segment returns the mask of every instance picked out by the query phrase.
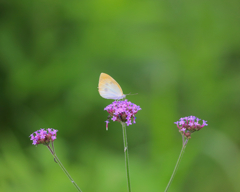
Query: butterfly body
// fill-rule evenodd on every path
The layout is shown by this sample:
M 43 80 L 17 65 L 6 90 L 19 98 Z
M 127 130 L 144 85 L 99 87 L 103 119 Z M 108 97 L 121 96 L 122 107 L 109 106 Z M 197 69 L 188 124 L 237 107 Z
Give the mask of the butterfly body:
M 122 99 L 126 97 L 126 95 L 124 95 L 122 90 L 120 86 L 112 77 L 105 73 L 101 73 L 100 75 L 98 87 L 99 94 L 104 98 L 107 99 L 112 99 L 117 100 Z

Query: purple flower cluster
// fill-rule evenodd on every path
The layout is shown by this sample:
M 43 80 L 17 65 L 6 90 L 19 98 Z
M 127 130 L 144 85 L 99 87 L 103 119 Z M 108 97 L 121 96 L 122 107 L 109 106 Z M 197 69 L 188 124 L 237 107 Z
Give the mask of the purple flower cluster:
M 201 125 L 199 122 L 201 119 L 200 119 L 194 116 L 187 116 L 189 117 L 184 117 L 180 118 L 180 120 L 176 122 L 174 122 L 177 126 L 179 130 L 179 132 L 180 132 L 188 138 L 191 138 L 191 133 L 196 132 L 194 131 L 198 131 L 205 126 L 209 125 L 206 122 L 208 121 L 202 120 L 202 123 Z
M 112 118 L 110 118 L 114 121 L 125 122 L 127 125 L 128 126 L 132 124 L 132 122 L 135 123 L 135 114 L 140 110 L 141 110 L 140 106 L 135 105 L 137 104 L 132 103 L 126 99 L 127 100 L 121 101 L 115 101 L 111 104 L 104 108 L 104 110 L 105 110 L 109 113 Z M 109 119 L 108 121 L 107 119 L 106 124 L 106 128 L 108 128 Z
M 59 131 L 51 128 L 46 129 L 48 130 L 42 129 L 38 130 L 31 134 L 30 136 L 31 138 L 29 139 L 33 141 L 32 145 L 33 144 L 34 145 L 43 144 L 48 145 L 50 142 L 51 140 L 52 142 L 56 139 L 57 131 Z

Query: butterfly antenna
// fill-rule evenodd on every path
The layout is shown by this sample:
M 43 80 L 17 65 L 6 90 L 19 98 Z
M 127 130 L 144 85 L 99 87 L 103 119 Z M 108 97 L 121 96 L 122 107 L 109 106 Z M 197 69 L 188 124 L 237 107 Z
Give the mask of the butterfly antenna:
M 135 93 L 133 94 L 130 93 L 125 95 L 137 95 L 139 93 Z

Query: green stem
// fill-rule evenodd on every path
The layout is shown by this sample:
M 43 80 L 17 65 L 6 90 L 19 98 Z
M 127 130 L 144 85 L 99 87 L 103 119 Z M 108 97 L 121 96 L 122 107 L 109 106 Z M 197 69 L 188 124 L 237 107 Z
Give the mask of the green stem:
M 130 178 L 129 167 L 129 163 L 128 148 L 127 135 L 126 128 L 126 124 L 122 122 L 120 123 L 122 124 L 123 136 L 124 149 L 125 157 L 125 164 L 127 177 L 128 191 L 129 192 L 131 192 Z
M 52 147 L 53 149 L 51 149 L 51 147 L 49 145 L 47 146 L 48 148 L 52 154 L 54 158 L 54 161 L 60 166 L 63 171 L 67 176 L 71 182 L 72 182 L 76 189 L 80 192 L 82 192 L 81 190 L 72 178 L 65 168 L 62 164 L 60 160 L 58 158 L 54 150 L 54 148 L 53 144 L 52 142 Z
M 183 143 L 181 151 L 176 164 L 173 172 L 166 188 L 164 192 L 167 192 L 170 186 L 175 175 L 177 170 L 182 156 L 186 147 L 188 140 L 187 138 L 185 141 L 183 139 Z

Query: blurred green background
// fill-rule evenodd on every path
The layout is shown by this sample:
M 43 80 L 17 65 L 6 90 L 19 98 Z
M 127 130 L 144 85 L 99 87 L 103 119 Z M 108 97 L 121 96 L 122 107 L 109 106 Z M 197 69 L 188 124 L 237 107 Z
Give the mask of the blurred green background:
M 10 1 L 2 0 L 0 4 L 0 119 L 0 192 L 77 191 L 54 161 L 46 147 L 42 145 L 36 147 L 32 145 L 28 135 L 41 128 L 54 128 L 59 130 L 55 144 L 56 152 L 64 165 L 83 192 L 127 192 L 121 125 L 116 122 L 110 122 L 108 131 L 104 130 L 108 113 L 102 109 L 113 101 L 101 98 L 97 89 L 100 72 L 106 72 L 119 82 L 125 94 L 134 93 L 139 94 L 126 96 L 129 100 L 142 108 L 137 115 L 136 124 L 127 127 L 129 148 L 132 191 L 146 192 L 155 192 L 164 191 L 174 167 L 181 148 L 181 137 L 174 123 L 181 117 L 193 115 L 208 121 L 208 126 L 193 135 L 189 142 L 179 168 L 169 192 L 211 192 L 240 191 L 240 128 L 240 98 L 240 1 L 236 0 L 221 1 L 213 0 L 192 1 L 188 0 L 174 1 L 159 1 L 94 0 L 84 1 L 80 0 L 64 1 L 47 0 L 33 1 L 26 0 L 18 1 Z

